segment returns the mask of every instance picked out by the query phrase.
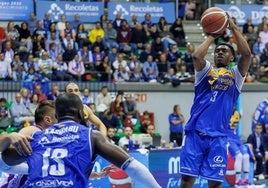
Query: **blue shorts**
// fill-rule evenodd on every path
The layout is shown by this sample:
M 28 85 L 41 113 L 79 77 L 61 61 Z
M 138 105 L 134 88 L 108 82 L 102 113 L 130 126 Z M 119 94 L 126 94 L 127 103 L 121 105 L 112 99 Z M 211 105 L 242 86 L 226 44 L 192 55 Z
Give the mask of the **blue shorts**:
M 248 153 L 247 147 L 239 140 L 233 139 L 228 139 L 228 150 L 233 158 L 235 158 L 235 156 L 239 153 L 241 153 L 243 155 Z
M 194 132 L 192 133 L 187 133 L 184 139 L 182 148 L 180 156 L 180 173 L 184 175 L 194 176 L 195 177 L 200 176 L 205 179 L 210 180 L 223 182 L 224 180 L 227 167 L 227 160 L 228 162 L 227 153 L 227 137 L 212 137 L 202 134 L 198 132 Z

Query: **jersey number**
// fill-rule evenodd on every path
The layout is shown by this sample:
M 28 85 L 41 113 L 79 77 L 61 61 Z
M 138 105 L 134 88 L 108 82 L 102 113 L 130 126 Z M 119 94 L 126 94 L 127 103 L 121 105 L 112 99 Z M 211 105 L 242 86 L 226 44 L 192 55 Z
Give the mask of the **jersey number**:
M 52 150 L 51 148 L 47 148 L 45 152 L 43 154 L 43 158 L 42 175 L 44 177 L 49 175 L 56 176 L 61 176 L 65 174 L 65 165 L 63 160 L 62 159 L 68 155 L 68 150 L 64 149 L 58 148 Z M 54 160 L 55 164 L 49 164 L 49 159 L 50 159 Z
M 219 91 L 214 91 L 212 95 L 213 95 L 210 99 L 210 101 L 215 102 L 218 92 Z

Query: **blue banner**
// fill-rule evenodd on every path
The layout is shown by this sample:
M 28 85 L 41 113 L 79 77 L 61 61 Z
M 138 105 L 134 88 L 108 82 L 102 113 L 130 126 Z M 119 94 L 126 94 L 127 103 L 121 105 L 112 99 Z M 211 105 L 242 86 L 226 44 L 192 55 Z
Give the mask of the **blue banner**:
M 1 0 L 0 3 L 0 20 L 9 21 L 25 21 L 29 19 L 29 15 L 34 11 L 33 8 L 33 1 L 29 0 L 16 0 L 12 1 L 8 0 Z
M 150 13 L 151 15 L 151 19 L 153 23 L 158 23 L 160 17 L 165 17 L 168 23 L 173 23 L 175 20 L 175 4 L 173 3 L 123 3 L 119 2 L 115 3 L 111 2 L 108 5 L 109 12 L 108 13 L 108 19 L 113 20 L 118 12 L 121 13 L 121 17 L 125 20 L 130 21 L 133 14 L 137 15 L 138 21 L 140 22 L 144 21 L 144 17 L 146 13 Z
M 236 18 L 236 21 L 238 25 L 242 25 L 247 22 L 246 21 L 247 18 L 251 18 L 254 25 L 259 25 L 257 24 L 261 23 L 262 19 L 264 16 L 268 17 L 268 6 L 258 5 L 233 5 L 219 4 L 215 4 L 215 6 L 221 8 L 229 13 L 231 16 Z
M 181 181 L 181 176 L 179 173 L 180 157 L 180 149 L 170 149 L 152 150 L 148 153 L 135 151 L 130 151 L 130 155 L 145 165 L 150 171 L 160 185 L 164 188 L 179 188 Z M 131 188 L 128 183 L 129 181 L 127 177 L 119 171 L 115 174 L 109 176 L 104 178 L 91 180 L 91 187 L 93 188 L 112 187 L 116 187 L 118 184 L 118 187 Z M 101 172 L 102 169 L 108 165 L 110 165 L 110 163 L 100 157 L 98 157 L 93 169 L 93 171 L 97 172 Z M 206 179 L 197 178 L 194 185 L 194 188 L 204 188 L 208 187 Z M 137 182 L 134 182 L 134 188 L 139 188 L 143 186 Z
M 43 1 L 38 1 L 36 9 L 37 19 L 40 20 L 44 19 L 44 14 L 48 12 L 49 14 L 50 12 L 50 18 L 54 21 L 60 21 L 60 18 L 62 14 L 66 15 L 66 20 L 69 21 L 73 21 L 74 19 L 74 15 L 79 13 L 80 17 L 80 21 L 82 22 L 89 23 L 95 22 L 100 20 L 100 17 L 103 13 L 103 3 L 99 2 L 82 2 L 78 3 L 74 2 L 63 2 Z

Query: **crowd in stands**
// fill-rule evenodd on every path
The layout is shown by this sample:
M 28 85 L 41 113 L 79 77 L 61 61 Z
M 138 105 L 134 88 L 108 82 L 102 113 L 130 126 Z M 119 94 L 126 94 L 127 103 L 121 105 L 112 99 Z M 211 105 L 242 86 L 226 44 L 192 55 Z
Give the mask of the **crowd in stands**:
M 95 98 L 93 98 L 88 88 L 84 88 L 81 92 L 81 100 L 83 104 L 88 106 L 93 112 L 103 122 L 107 129 L 112 128 L 114 132 L 114 142 L 118 144 L 119 138 L 124 137 L 124 128 L 129 127 L 134 134 L 147 133 L 147 127 L 151 124 L 154 128 L 154 113 L 146 111 L 142 112 L 138 110 L 135 98 L 131 93 L 125 93 L 118 91 L 115 97 L 109 92 L 108 86 L 103 86 L 98 94 Z M 55 84 L 51 86 L 50 91 L 46 93 L 44 93 L 40 84 L 36 84 L 32 93 L 28 88 L 24 87 L 14 95 L 14 99 L 8 102 L 6 98 L 0 98 L 0 132 L 6 131 L 9 132 L 17 131 L 23 127 L 33 125 L 35 125 L 34 118 L 35 110 L 40 102 L 46 100 L 56 100 L 60 93 L 59 86 Z M 92 126 L 97 129 L 93 124 Z
M 155 82 L 160 81 L 165 82 L 174 80 L 191 81 L 193 72 L 191 55 L 195 46 L 189 46 L 187 52 L 181 52 L 180 48 L 186 49 L 186 44 L 185 33 L 183 28 L 182 19 L 178 18 L 170 26 L 164 17 L 160 18 L 158 23 L 151 22 L 151 16 L 148 12 L 141 23 L 137 21 L 137 16 L 133 15 L 131 20 L 126 20 L 121 18 L 121 14 L 118 12 L 114 19 L 109 20 L 105 14 L 100 17 L 100 21 L 95 23 L 94 28 L 89 30 L 85 29 L 85 23 L 81 22 L 78 14 L 74 16 L 74 20 L 66 20 L 66 15 L 61 15 L 60 21 L 56 22 L 52 21 L 49 13 L 45 13 L 43 20 L 36 20 L 34 13 L 30 13 L 29 20 L 23 22 L 19 25 L 15 25 L 13 21 L 8 22 L 6 28 L 0 28 L 0 80 L 6 80 L 36 82 L 69 80 L 86 81 L 90 80 L 95 81 L 128 82 Z

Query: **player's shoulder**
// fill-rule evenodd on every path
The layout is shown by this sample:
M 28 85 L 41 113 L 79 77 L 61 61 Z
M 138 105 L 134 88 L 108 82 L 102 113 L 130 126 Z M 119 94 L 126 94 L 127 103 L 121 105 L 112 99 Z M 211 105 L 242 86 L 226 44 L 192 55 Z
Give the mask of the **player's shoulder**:
M 38 127 L 34 126 L 30 126 L 22 128 L 19 132 L 20 133 L 26 136 L 30 136 L 34 133 L 40 131 L 40 129 Z

